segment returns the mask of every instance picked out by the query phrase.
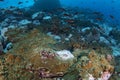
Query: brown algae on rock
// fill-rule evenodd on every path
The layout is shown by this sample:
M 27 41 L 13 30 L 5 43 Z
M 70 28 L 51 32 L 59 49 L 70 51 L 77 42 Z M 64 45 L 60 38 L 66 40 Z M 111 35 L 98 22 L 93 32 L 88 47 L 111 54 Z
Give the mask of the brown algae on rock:
M 62 78 L 64 80 L 75 80 L 79 79 L 88 80 L 91 78 L 95 78 L 96 79 L 101 78 L 103 72 L 107 71 L 111 74 L 113 73 L 114 69 L 113 65 L 110 64 L 106 59 L 104 54 L 101 55 L 97 50 L 95 51 L 90 48 L 87 49 L 75 48 L 72 54 L 70 52 L 66 50 L 58 51 L 59 54 L 57 54 L 56 55 L 57 51 L 56 51 L 54 47 L 56 46 L 50 46 L 56 44 L 56 41 L 54 40 L 50 37 L 41 32 L 40 30 L 36 29 L 30 30 L 29 32 L 25 32 L 20 29 L 15 29 L 13 30 L 9 30 L 7 34 L 6 34 L 9 40 L 9 41 L 13 42 L 13 46 L 15 46 L 6 54 L 1 56 L 0 61 L 1 62 L 0 71 L 1 80 L 20 80 L 53 80 L 58 78 Z M 70 54 L 71 54 L 72 57 L 70 57 L 74 59 L 69 59 L 68 54 Z M 62 58 L 60 54 L 60 53 L 67 52 L 67 55 L 66 53 L 62 54 Z
M 33 80 L 31 79 L 37 80 L 41 78 L 48 77 L 48 79 L 54 77 L 60 77 L 64 75 L 67 71 L 67 70 L 73 63 L 73 61 L 63 61 L 58 59 L 55 53 L 55 52 L 49 44 L 54 44 L 56 43 L 53 39 L 37 30 L 38 29 L 34 29 L 29 32 L 25 33 L 23 32 L 24 34 L 21 38 L 21 34 L 23 33 L 17 33 L 16 31 L 20 32 L 18 31 L 20 30 L 13 30 L 7 33 L 10 33 L 8 34 L 7 35 L 9 40 L 12 41 L 13 41 L 14 48 L 9 51 L 4 57 L 5 61 L 3 62 L 6 63 L 2 66 L 8 70 L 6 70 L 7 72 L 3 74 L 6 75 L 6 79 L 10 78 L 9 79 L 9 80 L 18 79 L 27 80 L 25 79 Z M 47 71 L 47 72 L 45 71 L 42 72 L 43 68 L 48 70 Z M 13 37 L 14 35 L 14 38 L 10 38 Z M 43 74 L 42 74 L 43 72 L 45 73 Z

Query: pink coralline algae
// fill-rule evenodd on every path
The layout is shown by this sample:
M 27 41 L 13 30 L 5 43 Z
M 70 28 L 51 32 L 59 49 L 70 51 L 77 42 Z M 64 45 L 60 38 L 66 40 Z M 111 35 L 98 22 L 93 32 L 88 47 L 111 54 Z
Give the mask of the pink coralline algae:
M 51 52 L 43 50 L 39 52 L 41 53 L 40 54 L 43 59 L 49 59 L 47 58 L 52 59 L 55 57 L 55 54 Z
M 28 67 L 24 69 L 24 70 L 28 71 L 32 73 L 37 73 L 39 77 L 39 78 L 43 79 L 41 78 L 52 78 L 63 77 L 64 73 L 63 72 L 55 73 L 54 74 L 49 71 L 49 69 L 43 67 L 38 69 L 33 69 L 33 67 L 34 66 L 30 65 Z
M 39 76 L 39 77 L 43 78 L 47 77 L 46 78 L 51 76 L 49 75 L 51 74 L 49 74 L 47 69 L 46 68 L 42 68 L 38 70 Z
M 110 72 L 106 71 L 102 73 L 101 80 L 109 80 L 110 76 L 111 76 Z
M 43 67 L 44 68 L 36 69 L 32 69 L 32 66 L 29 66 L 29 68 L 23 69 L 32 73 L 37 73 L 39 77 L 39 78 L 43 79 L 41 78 L 55 78 L 60 77 L 58 78 L 63 77 L 64 74 L 61 72 L 60 74 L 60 72 L 55 74 L 51 73 L 48 69 Z
M 89 79 L 87 80 L 95 80 L 95 79 L 90 73 L 89 75 Z
M 40 68 L 42 69 L 37 70 L 39 74 L 39 77 L 42 78 L 49 78 L 62 77 L 63 75 L 63 73 L 56 74 L 50 73 L 48 69 L 44 68 Z

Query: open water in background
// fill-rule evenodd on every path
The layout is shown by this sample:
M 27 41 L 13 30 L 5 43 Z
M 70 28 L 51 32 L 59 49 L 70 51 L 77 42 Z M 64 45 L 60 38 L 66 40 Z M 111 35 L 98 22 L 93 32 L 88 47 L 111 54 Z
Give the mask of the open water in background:
M 120 25 L 120 0 L 60 0 L 60 1 L 62 5 L 62 6 L 75 7 L 86 8 L 96 11 L 98 11 L 104 14 L 106 19 L 111 23 L 119 24 L 118 28 Z M 21 8 L 28 7 L 34 4 L 34 1 L 32 0 L 28 0 L 28 2 L 26 3 L 27 0 L 3 0 L 5 1 L 0 1 L 0 6 L 1 8 L 5 8 L 11 6 L 17 6 Z M 23 2 L 23 4 L 16 4 L 19 2 Z M 110 15 L 111 16 L 112 14 L 113 18 L 111 19 Z

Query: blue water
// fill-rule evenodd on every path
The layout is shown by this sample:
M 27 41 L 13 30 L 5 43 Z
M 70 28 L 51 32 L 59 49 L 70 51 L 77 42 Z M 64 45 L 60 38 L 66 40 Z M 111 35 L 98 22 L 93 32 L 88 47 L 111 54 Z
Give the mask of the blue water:
M 109 20 L 109 18 L 111 22 L 120 23 L 120 0 L 61 0 L 61 3 L 66 6 L 78 7 L 83 8 L 88 8 L 92 10 L 99 11 L 104 14 L 107 19 Z M 111 20 L 113 19 L 110 19 L 110 15 L 113 15 L 115 19 Z
M 104 14 L 107 20 L 110 20 L 108 21 L 112 23 L 119 24 L 120 26 L 120 0 L 60 0 L 60 1 L 62 5 L 62 6 L 73 7 L 88 8 L 95 11 L 98 11 Z M 34 0 L 3 0 L 5 1 L 0 1 L 0 7 L 3 8 L 11 6 L 16 6 L 22 8 L 24 7 L 28 7 L 34 4 Z M 111 19 L 110 16 L 111 14 L 114 18 L 115 19 Z M 23 3 L 19 5 L 18 2 L 23 2 Z M 26 2 L 27 1 L 29 2 Z

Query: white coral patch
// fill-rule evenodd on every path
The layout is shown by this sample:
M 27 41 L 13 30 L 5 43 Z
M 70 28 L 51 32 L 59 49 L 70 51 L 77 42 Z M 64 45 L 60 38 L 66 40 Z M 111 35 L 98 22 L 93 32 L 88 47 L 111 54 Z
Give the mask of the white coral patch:
M 100 42 L 102 42 L 108 45 L 111 43 L 106 39 L 106 38 L 101 36 L 100 38 Z
M 4 38 L 8 38 L 4 36 L 6 35 L 5 34 L 8 30 L 8 28 L 2 28 L 1 31 L 1 36 L 3 36 Z
M 43 20 L 48 20 L 52 19 L 51 16 L 47 16 L 43 17 Z
M 113 46 L 111 47 L 113 51 L 113 55 L 116 56 L 120 56 L 120 48 L 119 47 L 115 47 Z
M 38 13 L 34 13 L 32 16 L 32 19 L 35 19 L 37 17 L 39 17 L 37 16 L 41 13 L 40 12 L 36 12 Z
M 74 57 L 73 55 L 70 51 L 66 50 L 62 50 L 60 51 L 56 51 L 56 53 L 57 57 L 63 60 L 67 60 L 75 58 Z
M 19 23 L 19 25 L 26 25 L 31 23 L 32 22 L 26 19 L 23 20 L 22 19 Z
M 82 32 L 85 32 L 86 30 L 90 30 L 90 27 L 86 27 L 82 29 Z

